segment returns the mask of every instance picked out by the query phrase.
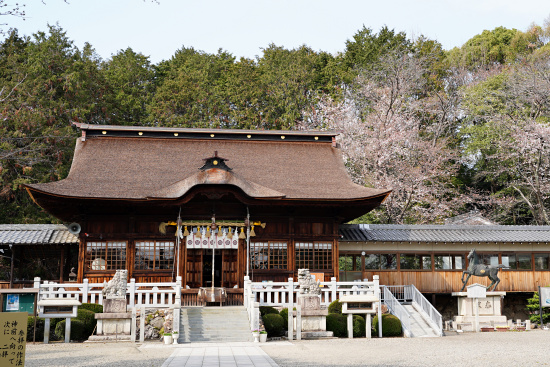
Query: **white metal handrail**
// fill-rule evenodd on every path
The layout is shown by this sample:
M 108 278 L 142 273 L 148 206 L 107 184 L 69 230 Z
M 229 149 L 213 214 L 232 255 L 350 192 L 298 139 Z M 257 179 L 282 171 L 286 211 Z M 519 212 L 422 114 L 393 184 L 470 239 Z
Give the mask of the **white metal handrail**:
M 388 307 L 390 313 L 396 316 L 401 322 L 404 334 L 411 337 L 411 325 L 410 314 L 394 295 L 392 293 L 389 288 L 390 287 L 383 286 L 383 300 L 384 304 Z
M 428 317 L 432 324 L 432 325 L 436 330 L 439 336 L 443 336 L 442 320 L 442 316 L 428 300 L 424 296 L 414 285 L 407 285 L 406 288 L 411 298 L 420 308 Z

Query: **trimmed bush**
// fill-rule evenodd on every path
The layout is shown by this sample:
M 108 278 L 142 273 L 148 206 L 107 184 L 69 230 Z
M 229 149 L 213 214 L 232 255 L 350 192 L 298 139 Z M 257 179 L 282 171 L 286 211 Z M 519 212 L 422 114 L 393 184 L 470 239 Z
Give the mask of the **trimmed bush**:
M 288 331 L 288 308 L 283 308 L 279 313 L 279 314 L 283 319 L 284 323 L 283 327 L 285 331 Z
M 84 322 L 78 319 L 71 319 L 71 331 L 70 340 L 84 340 L 88 338 L 85 333 L 86 329 Z M 57 324 L 54 333 L 59 340 L 63 340 L 65 336 L 65 329 L 66 319 Z
M 282 335 L 284 330 L 284 325 L 285 323 L 282 316 L 279 314 L 270 313 L 262 317 L 265 329 L 269 337 L 277 337 Z
M 389 314 L 382 314 L 382 334 L 384 337 L 397 336 L 402 336 L 402 326 L 400 320 L 396 316 Z M 375 336 L 378 336 L 378 314 L 373 318 L 372 323 L 373 327 Z
M 77 308 L 82 309 L 84 309 L 89 310 L 95 313 L 103 313 L 103 306 L 98 304 L 90 303 L 83 303 L 82 305 Z
M 279 311 L 273 307 L 269 306 L 259 306 L 260 314 L 262 317 L 268 314 L 279 314 Z
M 326 323 L 327 331 L 332 331 L 335 337 L 343 337 L 347 336 L 347 316 L 341 314 L 335 313 L 329 313 L 326 318 Z
M 44 333 L 45 319 L 36 317 L 36 341 L 43 341 Z M 29 316 L 27 322 L 27 339 L 28 343 L 33 341 L 34 323 L 34 318 L 33 316 Z
M 365 319 L 360 315 L 354 315 L 353 318 L 353 336 L 356 337 L 365 337 L 366 325 Z
M 77 311 L 77 315 L 76 319 L 82 321 L 85 327 L 85 336 L 88 337 L 92 334 L 95 328 L 97 322 L 95 318 L 95 314 L 94 312 L 87 309 L 80 309 L 80 307 Z
M 332 302 L 331 302 L 328 308 L 329 315 L 330 314 L 332 313 L 337 314 L 342 314 L 342 305 L 338 299 Z

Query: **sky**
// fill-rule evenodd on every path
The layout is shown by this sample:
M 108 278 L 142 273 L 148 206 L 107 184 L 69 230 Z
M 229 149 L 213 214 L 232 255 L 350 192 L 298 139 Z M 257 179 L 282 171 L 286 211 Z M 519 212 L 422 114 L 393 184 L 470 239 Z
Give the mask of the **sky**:
M 220 48 L 237 57 L 255 58 L 262 55 L 262 49 L 272 43 L 291 49 L 305 44 L 317 51 L 326 51 L 334 54 L 344 51 L 346 41 L 364 26 L 377 32 L 385 25 L 394 30 L 406 32 L 409 37 L 425 36 L 438 41 L 448 50 L 462 45 L 470 38 L 486 29 L 491 30 L 499 26 L 525 31 L 531 23 L 542 24 L 550 14 L 550 0 L 391 0 L 385 1 L 355 0 L 164 0 L 67 0 L 25 0 L 27 17 L 24 21 L 13 17 L 1 17 L 0 22 L 19 30 L 19 34 L 30 35 L 39 31 L 47 31 L 47 24 L 58 24 L 79 49 L 88 41 L 104 60 L 121 50 L 129 47 L 149 57 L 154 64 L 171 58 L 177 50 L 184 46 L 215 54 Z

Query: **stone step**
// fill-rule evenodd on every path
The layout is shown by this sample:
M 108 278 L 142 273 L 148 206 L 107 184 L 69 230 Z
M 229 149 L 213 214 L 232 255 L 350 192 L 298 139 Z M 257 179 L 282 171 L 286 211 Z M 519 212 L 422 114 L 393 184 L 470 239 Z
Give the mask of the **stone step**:
M 229 307 L 190 307 L 181 309 L 180 318 L 180 336 L 177 342 L 212 342 L 235 341 L 252 341 L 253 337 L 250 330 L 247 311 L 241 306 L 231 306 Z

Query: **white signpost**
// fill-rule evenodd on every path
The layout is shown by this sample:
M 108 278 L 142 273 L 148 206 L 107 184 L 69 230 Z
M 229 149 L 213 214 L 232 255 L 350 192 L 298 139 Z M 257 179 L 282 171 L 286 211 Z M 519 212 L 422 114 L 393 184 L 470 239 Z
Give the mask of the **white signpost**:
M 550 287 L 540 287 L 539 285 L 539 294 L 540 308 L 539 312 L 540 316 L 540 323 L 542 329 L 543 323 L 543 315 L 542 308 L 545 307 L 550 307 Z
M 479 325 L 479 312 L 478 299 L 486 299 L 486 287 L 477 283 L 467 286 L 467 298 L 473 298 L 473 303 L 475 310 L 475 323 L 474 327 L 476 332 L 480 332 Z

